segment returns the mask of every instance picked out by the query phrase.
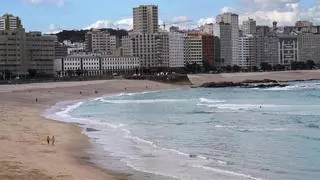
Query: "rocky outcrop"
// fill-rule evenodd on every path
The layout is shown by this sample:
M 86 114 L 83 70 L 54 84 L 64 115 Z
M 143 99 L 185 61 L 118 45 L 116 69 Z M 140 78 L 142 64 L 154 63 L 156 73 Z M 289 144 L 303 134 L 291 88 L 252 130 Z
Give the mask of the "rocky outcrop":
M 242 82 L 237 83 L 231 82 L 214 82 L 206 83 L 198 87 L 205 88 L 217 88 L 232 87 L 251 88 L 265 88 L 280 87 L 284 87 L 288 86 L 288 84 L 280 83 L 278 81 L 267 79 L 263 79 L 265 80 L 246 80 Z

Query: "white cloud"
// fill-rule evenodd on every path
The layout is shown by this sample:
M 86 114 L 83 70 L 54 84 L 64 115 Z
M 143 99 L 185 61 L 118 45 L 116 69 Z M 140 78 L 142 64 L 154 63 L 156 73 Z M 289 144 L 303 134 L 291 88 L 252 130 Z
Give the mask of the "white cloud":
M 131 18 L 124 18 L 126 19 L 121 19 L 117 21 L 103 20 L 99 20 L 95 22 L 84 28 L 85 29 L 90 29 L 94 28 L 95 29 L 106 28 L 123 29 L 129 30 L 132 29 L 133 25 L 133 19 Z
M 231 7 L 225 6 L 227 7 L 223 7 L 220 11 L 222 13 L 231 12 L 235 10 Z
M 49 31 L 45 33 L 48 34 L 56 34 L 62 31 L 63 29 L 64 28 L 60 25 L 54 24 L 50 24 L 49 27 Z
M 61 6 L 63 6 L 65 4 L 66 0 L 24 0 L 25 2 L 33 4 L 49 3 L 55 4 Z

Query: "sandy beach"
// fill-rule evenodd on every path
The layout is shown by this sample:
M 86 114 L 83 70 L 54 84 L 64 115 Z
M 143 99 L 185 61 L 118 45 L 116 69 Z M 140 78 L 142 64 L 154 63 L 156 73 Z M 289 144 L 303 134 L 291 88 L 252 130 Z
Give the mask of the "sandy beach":
M 55 105 L 57 102 L 64 101 L 86 99 L 114 93 L 127 92 L 153 91 L 155 90 L 180 88 L 189 86 L 173 85 L 141 80 L 140 81 L 130 80 L 108 80 L 104 81 L 72 82 L 45 83 L 14 85 L 4 85 L 0 86 L 0 179 L 3 180 L 33 180 L 37 179 L 46 180 L 104 180 L 131 179 L 131 174 L 120 174 L 109 170 L 103 169 L 90 162 L 90 156 L 87 152 L 91 147 L 88 137 L 81 133 L 82 130 L 76 125 L 45 119 L 41 115 L 45 110 Z M 194 85 L 199 85 L 206 82 L 218 81 L 231 81 L 235 82 L 250 79 L 272 79 L 282 81 L 297 80 L 320 79 L 320 71 L 296 71 L 294 72 L 276 72 L 254 73 L 221 74 L 217 75 L 190 75 L 189 78 Z M 56 137 L 56 145 L 47 145 L 45 137 L 53 135 Z
M 204 74 L 188 75 L 188 77 L 191 82 L 194 86 L 198 86 L 209 82 L 232 82 L 236 83 L 241 82 L 245 80 L 257 80 L 270 79 L 280 81 L 306 80 L 317 79 L 315 80 L 320 80 L 320 70 L 302 70 L 298 71 L 285 71 L 269 72 L 265 72 L 243 73 L 233 73 L 211 74 Z
M 6 85 L 0 86 L 0 147 L 0 180 L 33 180 L 37 179 L 46 180 L 107 180 L 130 179 L 130 174 L 121 174 L 100 168 L 90 162 L 90 157 L 87 152 L 90 147 L 90 143 L 87 137 L 81 133 L 81 129 L 77 125 L 44 119 L 40 114 L 46 109 L 61 101 L 75 100 L 115 93 L 123 92 L 154 91 L 154 90 L 180 88 L 178 86 L 147 81 L 115 80 L 110 80 L 106 81 L 74 82 L 49 83 L 17 85 Z M 46 137 L 54 135 L 56 140 L 56 145 L 47 145 Z

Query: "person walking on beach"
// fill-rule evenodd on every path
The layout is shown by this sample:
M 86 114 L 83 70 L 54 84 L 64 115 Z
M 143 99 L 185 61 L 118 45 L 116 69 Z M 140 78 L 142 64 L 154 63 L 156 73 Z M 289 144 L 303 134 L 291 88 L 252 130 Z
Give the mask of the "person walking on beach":
M 55 138 L 56 137 L 52 136 L 52 145 L 56 144 L 55 143 Z
M 47 140 L 48 146 L 50 143 L 50 138 L 51 137 L 47 136 Z

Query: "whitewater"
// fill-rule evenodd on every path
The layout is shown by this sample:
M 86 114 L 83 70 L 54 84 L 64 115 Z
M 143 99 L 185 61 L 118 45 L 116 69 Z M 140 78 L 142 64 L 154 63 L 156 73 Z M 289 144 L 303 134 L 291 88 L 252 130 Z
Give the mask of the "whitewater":
M 151 92 L 131 93 L 122 93 L 85 100 L 78 101 L 62 102 L 46 112 L 46 117 L 67 122 L 78 123 L 91 139 L 94 145 L 98 163 L 110 169 L 110 161 L 105 154 L 119 161 L 121 166 L 129 167 L 135 170 L 161 176 L 165 179 L 202 180 L 219 179 L 223 180 L 236 179 L 251 179 L 255 180 L 270 179 L 288 179 L 292 180 L 307 179 L 317 179 L 320 175 L 320 81 L 308 81 L 306 82 L 293 82 L 287 87 L 263 89 L 222 88 L 218 89 L 180 89 Z

